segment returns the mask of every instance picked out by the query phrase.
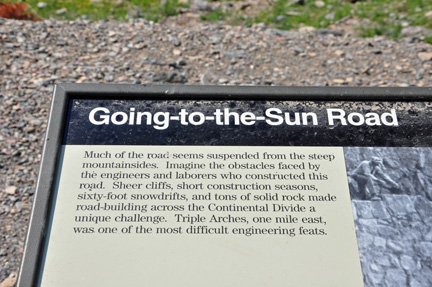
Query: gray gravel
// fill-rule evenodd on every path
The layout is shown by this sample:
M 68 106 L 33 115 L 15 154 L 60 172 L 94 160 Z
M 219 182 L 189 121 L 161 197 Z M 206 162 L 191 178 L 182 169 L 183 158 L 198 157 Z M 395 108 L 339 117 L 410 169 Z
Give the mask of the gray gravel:
M 138 20 L 122 23 L 111 21 L 88 22 L 84 21 L 61 22 L 57 21 L 29 22 L 0 19 L 0 61 L 1 65 L 0 92 L 0 287 L 12 286 L 13 278 L 5 279 L 18 271 L 40 160 L 40 156 L 54 82 L 85 82 L 142 84 L 151 83 L 230 85 L 279 85 L 322 86 L 344 85 L 359 86 L 432 86 L 432 46 L 422 42 L 420 38 L 412 37 L 399 40 L 387 40 L 383 38 L 362 39 L 330 30 L 318 30 L 305 33 L 270 29 L 261 24 L 250 27 L 238 27 L 183 20 L 171 21 L 161 24 Z

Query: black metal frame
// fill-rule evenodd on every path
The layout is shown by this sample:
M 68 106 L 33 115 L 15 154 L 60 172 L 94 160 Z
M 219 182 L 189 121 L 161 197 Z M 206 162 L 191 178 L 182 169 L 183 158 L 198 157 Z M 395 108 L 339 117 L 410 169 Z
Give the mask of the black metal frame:
M 138 85 L 108 84 L 56 84 L 54 92 L 46 136 L 33 206 L 26 241 L 17 287 L 26 287 L 35 286 L 38 280 L 47 232 L 51 205 L 57 177 L 59 160 L 69 103 L 71 99 L 81 98 L 86 99 L 139 99 L 180 100 L 271 100 L 346 101 L 382 101 L 391 102 L 432 101 L 432 87 L 424 88 L 417 87 L 401 88 L 328 87 L 286 87 L 214 86 Z

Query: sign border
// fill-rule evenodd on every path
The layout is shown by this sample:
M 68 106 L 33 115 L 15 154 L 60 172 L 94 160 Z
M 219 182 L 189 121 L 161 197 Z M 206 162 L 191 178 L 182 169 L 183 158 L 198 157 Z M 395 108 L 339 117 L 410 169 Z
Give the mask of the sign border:
M 37 284 L 42 265 L 42 260 L 48 229 L 49 219 L 60 159 L 62 142 L 65 130 L 65 126 L 70 99 L 104 99 L 108 100 L 117 99 L 168 100 L 248 100 L 329 101 L 350 101 L 354 102 L 375 101 L 395 102 L 432 101 L 432 87 L 326 87 L 274 86 L 220 86 L 172 85 L 143 85 L 121 84 L 85 84 L 59 83 L 55 85 L 42 155 L 34 200 L 17 283 L 17 287 L 29 287 Z

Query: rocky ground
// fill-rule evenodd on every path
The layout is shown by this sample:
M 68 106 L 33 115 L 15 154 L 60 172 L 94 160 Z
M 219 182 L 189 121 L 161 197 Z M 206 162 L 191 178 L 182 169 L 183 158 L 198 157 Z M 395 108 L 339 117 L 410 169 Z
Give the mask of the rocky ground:
M 268 85 L 329 86 L 338 85 L 361 86 L 432 86 L 432 46 L 423 42 L 421 36 L 413 34 L 399 40 L 387 40 L 383 38 L 361 39 L 337 30 L 324 29 L 320 30 L 282 31 L 271 29 L 261 24 L 250 27 L 234 27 L 220 23 L 212 24 L 199 21 L 197 15 L 187 13 L 159 24 L 136 19 L 125 24 L 111 21 L 86 22 L 82 20 L 67 22 L 55 21 L 29 22 L 0 19 L 0 201 L 0 287 L 13 286 L 23 250 L 25 234 L 33 198 L 52 91 L 55 82 L 85 82 L 141 84 L 148 83 L 159 84 L 163 83 L 197 85 Z

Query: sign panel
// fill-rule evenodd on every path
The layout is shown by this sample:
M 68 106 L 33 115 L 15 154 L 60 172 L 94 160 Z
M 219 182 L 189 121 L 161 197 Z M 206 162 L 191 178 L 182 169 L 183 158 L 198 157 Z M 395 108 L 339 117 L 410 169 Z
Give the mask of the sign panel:
M 40 178 L 19 286 L 166 286 L 170 285 L 185 286 L 286 286 L 287 282 L 297 286 L 361 286 L 370 284 L 374 277 L 364 255 L 360 264 L 359 253 L 369 242 L 362 232 L 367 226 L 374 228 L 380 218 L 364 216 L 364 202 L 371 206 L 368 213 L 391 217 L 383 208 L 394 210 L 394 195 L 417 196 L 427 205 L 431 200 L 428 187 L 413 186 L 413 177 L 420 178 L 419 168 L 404 181 L 392 177 L 391 165 L 403 164 L 397 156 L 389 157 L 389 148 L 395 155 L 410 154 L 409 160 L 419 157 L 419 166 L 425 167 L 430 158 L 431 129 L 430 124 L 431 103 L 427 101 L 430 89 L 358 89 L 178 87 L 174 86 L 65 85 L 56 87 Z M 388 243 L 391 238 L 384 233 L 375 234 Z M 405 94 L 414 93 L 415 97 L 407 101 Z M 390 279 L 383 277 L 380 282 L 388 283 Z

